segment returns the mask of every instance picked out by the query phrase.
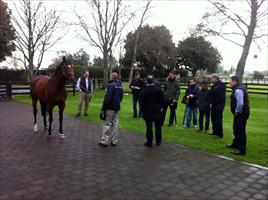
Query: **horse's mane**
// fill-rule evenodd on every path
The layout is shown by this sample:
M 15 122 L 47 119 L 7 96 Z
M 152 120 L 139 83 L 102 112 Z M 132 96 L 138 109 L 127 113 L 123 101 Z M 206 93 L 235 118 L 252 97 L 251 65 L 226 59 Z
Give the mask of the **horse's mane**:
M 64 65 L 64 63 L 68 65 L 71 65 L 71 59 L 66 59 L 64 55 L 63 57 L 63 61 L 60 63 L 61 64 L 57 66 L 55 71 L 53 75 L 53 77 L 61 70 L 63 65 Z

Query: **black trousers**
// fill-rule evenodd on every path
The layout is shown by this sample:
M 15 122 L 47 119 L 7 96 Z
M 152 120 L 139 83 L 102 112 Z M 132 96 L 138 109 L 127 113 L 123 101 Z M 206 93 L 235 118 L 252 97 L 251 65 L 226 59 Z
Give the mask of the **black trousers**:
M 162 116 L 162 125 L 163 125 L 165 121 L 166 113 L 169 106 L 170 110 L 169 124 L 172 125 L 174 121 L 176 108 L 177 108 L 177 102 L 176 102 L 172 104 L 170 103 L 172 102 L 165 102 L 163 107 Z
M 211 118 L 212 124 L 213 134 L 217 135 L 221 137 L 223 137 L 223 116 L 224 106 L 225 106 L 224 104 L 214 105 L 212 103 L 211 114 Z
M 235 148 L 239 149 L 242 153 L 245 153 L 246 151 L 246 128 L 247 120 L 248 118 L 242 115 L 237 115 L 239 116 L 234 116 L 233 125 L 233 131 L 234 135 L 233 144 L 232 144 Z
M 199 127 L 202 131 L 203 130 L 203 126 L 204 116 L 205 118 L 205 130 L 209 130 L 210 114 L 210 109 L 203 111 L 205 110 L 200 110 L 199 108 Z
M 155 126 L 155 131 L 156 143 L 161 143 L 162 139 L 161 123 L 161 119 L 156 119 L 154 120 L 145 120 L 146 124 L 146 134 L 147 142 L 148 144 L 152 144 L 153 140 L 153 122 Z

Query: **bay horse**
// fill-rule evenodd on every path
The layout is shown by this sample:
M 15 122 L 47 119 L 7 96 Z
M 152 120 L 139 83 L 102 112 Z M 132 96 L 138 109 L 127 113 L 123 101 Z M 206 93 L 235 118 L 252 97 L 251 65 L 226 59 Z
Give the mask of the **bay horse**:
M 57 67 L 55 72 L 52 77 L 47 76 L 43 75 L 40 75 L 34 78 L 31 83 L 30 89 L 32 101 L 33 110 L 34 118 L 34 124 L 33 131 L 36 132 L 38 131 L 36 118 L 37 110 L 37 102 L 39 99 L 41 106 L 41 112 L 43 117 L 45 130 L 47 130 L 46 113 L 48 112 L 49 116 L 49 120 L 48 137 L 52 136 L 51 135 L 51 126 L 53 119 L 53 113 L 52 115 L 53 108 L 57 105 L 59 108 L 59 138 L 66 138 L 62 130 L 63 114 L 63 110 L 64 112 L 66 97 L 67 99 L 66 83 L 68 80 L 73 81 L 75 80 L 71 61 L 63 57 L 61 64 Z

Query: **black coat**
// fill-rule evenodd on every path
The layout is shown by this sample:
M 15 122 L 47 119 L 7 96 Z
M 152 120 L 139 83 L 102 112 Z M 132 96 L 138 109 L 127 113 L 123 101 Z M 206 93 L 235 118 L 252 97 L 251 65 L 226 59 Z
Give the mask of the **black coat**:
M 198 108 L 202 111 L 206 111 L 209 110 L 210 106 L 209 101 L 208 97 L 209 99 L 209 90 L 207 89 L 208 90 L 203 90 L 201 89 L 198 96 L 197 103 Z
M 193 96 L 194 97 L 190 97 L 188 101 L 187 106 L 192 107 L 196 107 L 196 102 L 198 97 L 199 91 L 199 87 L 196 86 L 198 85 L 191 85 L 186 89 L 185 96 L 188 96 L 192 94 Z
M 146 120 L 150 120 L 161 119 L 162 115 L 161 110 L 163 108 L 164 102 L 164 97 L 162 89 L 154 84 L 150 85 L 149 85 L 143 89 L 140 95 L 140 101 L 141 109 L 143 114 L 143 118 Z
M 219 82 L 213 85 L 212 86 L 209 93 L 209 99 L 211 104 L 214 105 L 225 105 L 226 95 L 226 85 L 220 81 Z
M 140 79 L 134 79 L 132 80 L 130 85 L 129 86 L 129 87 L 132 91 L 133 95 L 139 95 L 141 91 L 145 86 L 145 83 L 143 79 L 139 78 Z M 135 86 L 141 88 L 139 89 L 132 89 L 131 86 Z

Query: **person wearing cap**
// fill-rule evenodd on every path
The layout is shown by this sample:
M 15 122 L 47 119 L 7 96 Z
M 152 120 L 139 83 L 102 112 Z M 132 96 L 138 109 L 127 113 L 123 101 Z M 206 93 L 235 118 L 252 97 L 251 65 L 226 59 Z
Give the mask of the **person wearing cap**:
M 78 108 L 77 115 L 76 113 L 75 117 L 79 117 L 81 114 L 83 101 L 85 102 L 84 111 L 84 116 L 88 116 L 88 109 L 89 103 L 91 99 L 93 91 L 93 85 L 92 81 L 89 77 L 89 69 L 85 69 L 83 75 L 78 79 L 76 87 L 80 92 Z
M 212 131 L 211 135 L 214 135 L 215 138 L 222 138 L 223 136 L 223 113 L 225 105 L 226 95 L 226 87 L 225 83 L 221 82 L 219 77 L 217 74 L 213 74 L 210 80 L 212 84 L 209 94 L 209 97 L 211 105 L 211 117 L 212 127 L 213 133 Z
M 109 82 L 106 91 L 105 95 L 101 112 L 101 116 L 105 116 L 104 120 L 102 136 L 100 141 L 98 143 L 99 145 L 104 147 L 108 146 L 109 142 L 112 146 L 116 146 L 118 142 L 117 138 L 118 132 L 118 125 L 119 119 L 118 115 L 120 110 L 120 105 L 123 98 L 123 90 L 120 79 L 119 81 L 118 78 L 118 74 L 114 72 L 110 74 Z
M 138 117 L 142 117 L 142 114 L 139 101 L 140 97 L 140 93 L 143 87 L 145 87 L 145 83 L 144 80 L 140 78 L 140 73 L 138 72 L 136 72 L 134 78 L 129 86 L 129 87 L 132 91 L 133 111 L 133 116 L 134 118 Z M 139 114 L 137 111 L 137 104 L 139 104 Z
M 140 100 L 141 108 L 143 113 L 143 117 L 146 123 L 146 142 L 143 144 L 147 147 L 152 147 L 153 141 L 153 123 L 155 126 L 155 130 L 156 144 L 157 146 L 161 145 L 162 140 L 162 136 L 161 123 L 162 113 L 161 111 L 163 107 L 164 102 L 164 98 L 162 89 L 158 86 L 154 84 L 154 79 L 152 75 L 148 75 L 146 81 L 146 86 L 142 91 L 140 96 Z
M 164 125 L 166 113 L 169 106 L 170 110 L 169 125 L 167 126 L 172 126 L 174 121 L 175 116 L 175 112 L 177 108 L 177 103 L 180 93 L 180 85 L 177 79 L 176 74 L 174 71 L 170 71 L 165 83 L 164 88 L 164 98 L 165 102 L 164 103 L 163 112 L 162 125 Z
M 232 152 L 232 153 L 236 155 L 244 155 L 246 152 L 246 126 L 250 113 L 249 99 L 248 96 L 247 89 L 244 84 L 243 86 L 240 82 L 239 78 L 236 76 L 232 76 L 229 83 L 232 90 L 230 106 L 231 106 L 231 111 L 234 117 L 233 124 L 233 130 L 234 138 L 232 144 L 226 145 L 227 146 L 225 147 L 237 149 Z

